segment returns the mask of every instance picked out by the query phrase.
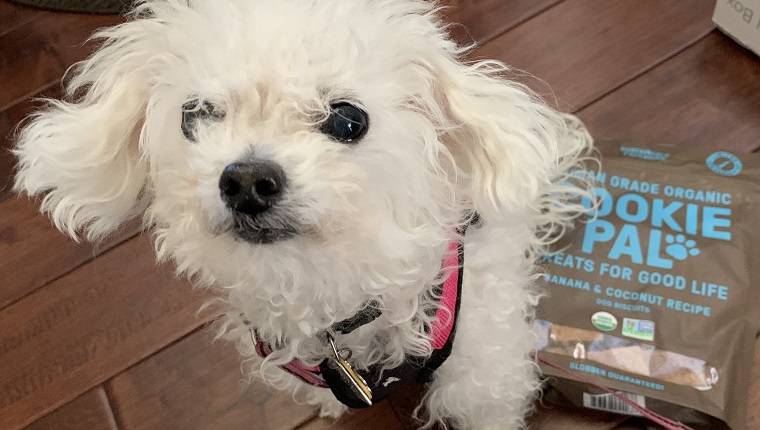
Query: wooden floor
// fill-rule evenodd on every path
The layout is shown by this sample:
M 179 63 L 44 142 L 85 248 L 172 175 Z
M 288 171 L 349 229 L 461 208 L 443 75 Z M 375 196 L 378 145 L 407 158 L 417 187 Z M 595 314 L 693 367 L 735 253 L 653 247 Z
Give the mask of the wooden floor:
M 11 195 L 8 187 L 13 170 L 9 134 L 34 105 L 33 97 L 59 95 L 60 78 L 69 65 L 84 58 L 92 47 L 82 44 L 92 29 L 121 22 L 119 17 L 52 13 L 19 6 L 0 0 L 0 283 L 0 429 L 199 429 L 314 430 L 327 428 L 401 430 L 413 427 L 409 411 L 420 392 L 412 388 L 368 411 L 353 414 L 336 423 L 316 418 L 313 408 L 292 405 L 289 399 L 256 385 L 242 388 L 237 356 L 230 345 L 211 342 L 205 325 L 214 315 L 196 315 L 205 295 L 193 291 L 187 282 L 173 278 L 170 267 L 156 266 L 149 238 L 132 226 L 101 244 L 77 244 L 55 231 L 29 200 Z M 657 141 L 746 152 L 760 148 L 760 60 L 715 29 L 710 17 L 715 1 L 701 0 L 453 0 L 445 19 L 460 24 L 451 28 L 457 40 L 479 43 L 471 58 L 494 57 L 528 72 L 524 80 L 547 97 L 553 88 L 559 108 L 579 114 L 598 139 L 616 138 L 637 141 Z M 644 428 L 619 416 L 542 408 L 531 420 L 534 429 L 631 429 Z M 760 366 L 755 366 L 749 428 L 760 430 Z

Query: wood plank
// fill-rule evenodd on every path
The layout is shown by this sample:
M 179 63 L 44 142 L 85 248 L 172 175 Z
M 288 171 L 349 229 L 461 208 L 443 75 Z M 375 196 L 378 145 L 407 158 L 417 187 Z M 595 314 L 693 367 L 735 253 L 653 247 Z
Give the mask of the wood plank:
M 474 52 L 472 58 L 496 58 L 520 70 L 526 71 L 545 82 L 526 76 L 518 77 L 551 101 L 551 90 L 559 100 L 558 106 L 563 110 L 574 111 L 595 100 L 640 74 L 707 34 L 714 26 L 711 19 L 714 2 L 701 0 L 670 0 L 639 2 L 624 0 L 567 0 L 488 43 Z
M 323 418 L 318 418 L 313 420 L 306 425 L 297 429 L 299 430 L 354 430 L 358 429 L 367 430 L 405 430 L 404 426 L 394 412 L 391 406 L 387 401 L 383 401 L 370 408 L 360 410 L 350 411 L 343 416 L 338 420 Z
M 311 419 L 317 413 L 313 408 L 295 404 L 288 394 L 271 392 L 259 382 L 243 387 L 239 354 L 231 343 L 223 341 L 212 343 L 211 333 L 206 329 L 202 329 L 174 345 L 114 378 L 108 388 L 122 430 L 161 429 L 173 428 L 186 430 L 215 428 L 229 430 L 241 429 L 272 430 L 289 430 Z
M 93 50 L 94 44 L 82 45 L 92 32 L 99 27 L 109 26 L 122 22 L 123 18 L 116 16 L 45 12 L 44 15 L 12 30 L 0 38 L 0 80 L 3 84 L 3 90 L 0 94 L 0 110 L 4 110 L 10 105 L 59 80 L 69 66 L 85 58 Z
M 77 243 L 55 229 L 47 217 L 37 212 L 38 202 L 23 198 L 11 198 L 0 202 L 0 271 L 4 275 L 0 292 L 0 310 L 5 307 L 104 252 L 135 235 L 139 228 L 137 222 L 130 223 L 116 233 L 96 244 L 85 242 Z
M 24 429 L 26 430 L 118 430 L 106 394 L 102 387 L 97 387 L 35 422 Z
M 751 151 L 760 148 L 760 59 L 738 45 L 722 33 L 716 31 L 670 60 L 580 112 L 580 116 L 597 140 L 622 139 L 634 142 L 658 141 L 697 147 L 729 149 L 740 152 Z
M 18 27 L 42 15 L 43 14 L 42 10 L 13 3 L 6 0 L 0 1 L 0 36 L 1 36 Z
M 442 17 L 446 22 L 454 24 L 450 27 L 450 32 L 455 41 L 463 45 L 468 45 L 474 43 L 482 44 L 505 32 L 533 16 L 563 0 L 448 0 L 441 3 L 447 8 L 442 11 Z
M 196 314 L 206 296 L 200 292 L 192 290 L 188 282 L 177 280 L 169 266 L 156 266 L 153 248 L 148 236 L 139 236 L 22 300 L 3 310 L 0 328 L 0 360 L 3 364 L 3 371 L 0 375 L 0 428 L 10 430 L 22 427 L 64 404 L 159 350 L 203 324 L 209 317 L 199 318 Z

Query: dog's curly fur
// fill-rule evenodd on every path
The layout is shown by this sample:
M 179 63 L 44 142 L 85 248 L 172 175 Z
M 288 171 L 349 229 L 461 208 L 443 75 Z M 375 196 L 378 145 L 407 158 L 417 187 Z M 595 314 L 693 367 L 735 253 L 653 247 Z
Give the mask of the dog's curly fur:
M 74 69 L 68 85 L 69 101 L 52 101 L 20 131 L 15 153 L 20 160 L 15 190 L 43 197 L 42 208 L 63 232 L 97 240 L 133 217 L 143 215 L 147 227 L 154 228 L 158 258 L 175 261 L 178 271 L 215 290 L 226 311 L 220 323 L 222 335 L 235 341 L 252 374 L 260 376 L 270 385 L 304 395 L 307 402 L 320 405 L 324 415 L 337 416 L 345 410 L 327 390 L 308 387 L 276 367 L 296 357 L 313 366 L 329 353 L 314 334 L 356 313 L 370 298 L 380 302 L 383 312 L 381 317 L 338 341 L 353 350 L 353 363 L 360 368 L 375 363 L 393 367 L 409 355 L 428 356 L 432 350 L 424 327 L 431 323 L 432 289 L 442 278 L 441 262 L 465 212 L 478 211 L 482 222 L 465 236 L 466 260 L 460 320 L 451 356 L 437 372 L 425 398 L 427 424 L 441 423 L 469 429 L 519 429 L 538 385 L 535 362 L 528 356 L 534 342 L 528 323 L 539 297 L 535 256 L 584 210 L 573 197 L 586 189 L 569 174 L 591 151 L 591 138 L 577 119 L 549 108 L 524 86 L 501 77 L 508 67 L 493 61 L 466 64 L 458 61 L 463 52 L 448 38 L 433 1 L 413 0 L 147 0 L 138 4 L 128 23 L 98 32 L 103 47 Z M 267 223 L 295 228 L 299 234 L 271 244 L 252 244 L 234 235 L 232 216 L 220 197 L 219 178 L 226 165 L 248 157 L 265 158 L 280 165 L 288 176 L 288 191 Z M 371 119 L 368 133 L 359 143 L 344 145 L 318 131 L 335 100 L 355 102 Z M 214 104 L 225 117 L 198 123 L 194 142 L 184 136 L 180 126 L 183 103 L 194 97 Z M 263 338 L 283 347 L 265 360 L 258 359 L 241 315 L 255 325 Z

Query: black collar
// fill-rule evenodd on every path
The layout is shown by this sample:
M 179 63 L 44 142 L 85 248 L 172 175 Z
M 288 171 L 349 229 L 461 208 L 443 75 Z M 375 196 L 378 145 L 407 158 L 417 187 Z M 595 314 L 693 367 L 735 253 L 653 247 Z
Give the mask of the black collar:
M 382 313 L 378 306 L 380 304 L 373 300 L 367 303 L 364 308 L 352 317 L 335 323 L 331 327 L 332 332 L 345 335 L 350 333 L 362 326 L 370 323 L 379 317 Z

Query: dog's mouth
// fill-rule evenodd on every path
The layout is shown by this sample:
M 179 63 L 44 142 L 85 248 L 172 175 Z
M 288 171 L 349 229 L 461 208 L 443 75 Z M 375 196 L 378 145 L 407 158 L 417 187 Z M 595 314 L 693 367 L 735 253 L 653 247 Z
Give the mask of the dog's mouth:
M 265 228 L 253 229 L 236 225 L 233 229 L 234 235 L 239 239 L 252 244 L 271 244 L 284 241 L 298 235 L 298 230 L 291 228 L 278 228 L 280 229 Z
M 253 244 L 272 244 L 290 239 L 300 234 L 303 229 L 298 226 L 295 222 L 277 217 L 265 216 L 251 216 L 236 214 L 232 217 L 232 222 L 228 230 L 238 239 Z

